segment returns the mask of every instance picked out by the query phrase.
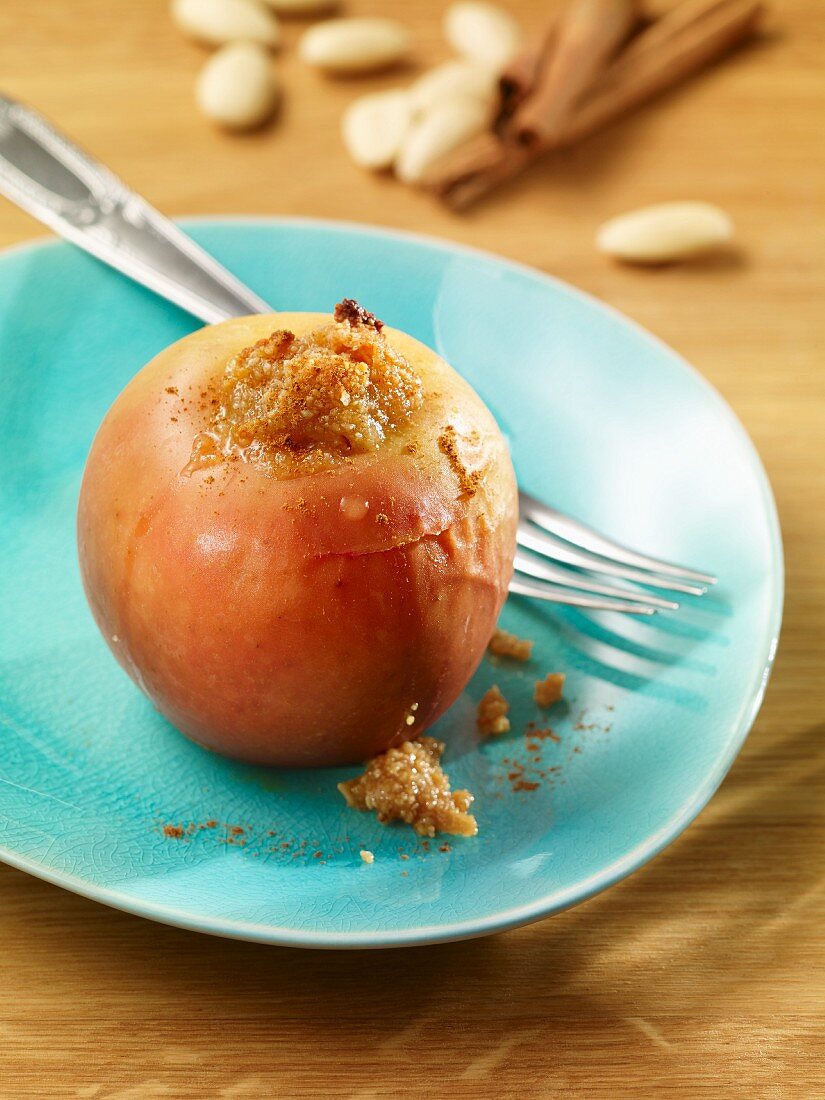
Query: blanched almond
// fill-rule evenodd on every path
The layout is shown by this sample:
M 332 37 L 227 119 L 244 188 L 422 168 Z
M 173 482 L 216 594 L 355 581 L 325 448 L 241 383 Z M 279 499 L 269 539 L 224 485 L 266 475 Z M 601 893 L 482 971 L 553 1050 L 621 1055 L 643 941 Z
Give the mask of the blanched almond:
M 478 100 L 464 96 L 444 100 L 416 120 L 410 129 L 402 145 L 396 164 L 396 173 L 401 180 L 408 183 L 417 183 L 423 180 L 432 168 L 445 156 L 485 129 L 489 120 L 488 106 Z
M 392 166 L 407 132 L 412 116 L 410 94 L 404 90 L 391 90 L 360 97 L 348 106 L 342 120 L 342 135 L 346 149 L 353 161 L 360 166 L 372 169 L 383 169 Z
M 339 0 L 263 0 L 264 3 L 279 15 L 289 16 L 293 15 L 302 16 L 328 12 L 339 7 Z
M 196 96 L 198 106 L 206 117 L 229 129 L 244 130 L 260 125 L 272 115 L 278 100 L 278 90 L 268 54 L 264 48 L 252 42 L 236 42 L 223 47 L 214 54 L 204 66 L 197 81 Z
M 598 231 L 596 240 L 597 248 L 604 253 L 629 262 L 654 264 L 681 260 L 712 250 L 728 242 L 733 237 L 733 224 L 728 214 L 717 206 L 708 203 L 691 201 L 663 203 L 642 208 L 616 217 L 604 223 Z
M 269 47 L 277 46 L 280 39 L 280 30 L 276 15 L 256 0 L 172 0 L 172 17 L 180 30 L 199 41 L 209 45 L 220 45 L 234 41 L 244 40 L 256 42 Z
M 426 111 L 445 99 L 465 95 L 479 100 L 487 104 L 491 104 L 495 95 L 497 83 L 496 73 L 489 67 L 468 60 L 461 59 L 446 62 L 424 73 L 410 88 L 413 108 L 416 112 Z
M 393 20 L 381 18 L 342 18 L 319 23 L 305 32 L 299 43 L 299 56 L 307 63 L 330 73 L 359 73 L 385 68 L 400 61 L 410 52 L 410 37 L 405 28 Z
M 496 5 L 478 0 L 462 0 L 449 6 L 444 17 L 444 33 L 449 44 L 457 53 L 496 70 L 501 70 L 518 50 L 522 40 L 521 28 L 510 13 Z

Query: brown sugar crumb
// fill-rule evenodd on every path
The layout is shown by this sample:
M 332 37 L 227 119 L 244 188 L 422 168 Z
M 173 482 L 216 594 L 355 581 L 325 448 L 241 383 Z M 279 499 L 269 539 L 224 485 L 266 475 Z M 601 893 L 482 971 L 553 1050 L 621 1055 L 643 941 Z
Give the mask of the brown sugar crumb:
M 509 705 L 497 685 L 493 685 L 484 695 L 478 704 L 477 713 L 477 726 L 480 732 L 485 735 L 498 735 L 510 731 L 510 721 L 506 716 L 509 710 Z
M 474 797 L 466 790 L 451 791 L 449 779 L 439 764 L 445 746 L 431 737 L 423 736 L 413 741 L 408 741 L 376 757 L 367 764 L 363 775 L 337 785 L 350 807 L 360 810 L 375 810 L 379 821 L 383 823 L 399 820 L 411 825 L 419 835 L 433 837 L 439 832 L 465 836 L 477 835 L 476 819 L 467 812 Z
M 530 659 L 534 643 L 530 640 L 522 639 L 511 633 L 497 628 L 494 632 L 488 644 L 488 649 L 491 653 L 501 656 L 509 657 L 519 661 L 526 661 Z
M 382 324 L 350 299 L 336 306 L 335 320 L 301 337 L 281 329 L 231 358 L 218 382 L 218 397 L 208 428 L 195 438 L 188 470 L 241 458 L 277 476 L 293 476 L 330 468 L 351 455 L 374 452 L 393 431 L 405 424 L 424 399 L 420 375 L 382 334 Z
M 163 833 L 165 837 L 179 839 L 183 837 L 185 832 L 183 826 L 168 824 L 163 826 Z
M 384 326 L 382 322 L 353 299 L 346 298 L 337 304 L 334 311 L 334 321 L 341 323 L 347 322 L 351 325 L 368 325 L 380 332 Z
M 383 525 L 389 524 L 389 517 L 384 513 L 377 513 L 375 519 L 376 523 Z
M 539 788 L 539 782 L 533 781 L 529 781 L 519 778 L 513 782 L 512 788 L 514 792 L 527 791 L 533 791 Z
M 178 392 L 177 388 L 173 386 L 165 387 L 165 392 L 168 394 L 177 396 Z
M 439 851 L 443 852 L 447 852 L 451 851 L 451 847 L 449 843 L 445 843 L 439 846 Z
M 231 827 L 229 831 L 231 835 L 236 836 L 243 835 L 245 832 L 244 828 L 236 825 Z
M 416 441 L 411 441 L 405 445 L 404 449 L 405 453 L 413 456 L 417 454 L 419 450 L 419 445 Z
M 360 857 L 363 862 L 370 865 L 374 863 L 375 856 L 373 852 L 369 850 L 360 850 Z
M 451 425 L 446 425 L 437 440 L 439 448 L 446 457 L 452 471 L 458 479 L 462 495 L 467 498 L 474 496 L 481 484 L 484 475 L 479 471 L 469 472 L 460 456 L 457 440 L 458 438 L 455 428 Z
M 549 673 L 544 680 L 535 682 L 534 698 L 538 706 L 549 707 L 562 699 L 565 674 L 559 673 Z

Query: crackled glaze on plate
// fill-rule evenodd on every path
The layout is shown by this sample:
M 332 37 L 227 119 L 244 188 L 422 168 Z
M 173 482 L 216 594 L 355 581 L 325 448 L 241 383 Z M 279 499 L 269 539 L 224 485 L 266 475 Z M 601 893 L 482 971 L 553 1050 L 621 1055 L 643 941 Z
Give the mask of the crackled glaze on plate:
M 406 828 L 386 828 L 346 807 L 334 784 L 353 770 L 289 773 L 250 768 L 221 759 L 184 740 L 160 717 L 116 665 L 94 627 L 81 590 L 74 546 L 74 515 L 83 464 L 97 425 L 117 393 L 146 360 L 197 323 L 66 244 L 11 249 L 0 260 L 0 418 L 6 457 L 0 491 L 0 858 L 62 886 L 131 912 L 198 930 L 274 943 L 335 947 L 428 943 L 500 930 L 564 909 L 617 881 L 659 851 L 691 821 L 723 779 L 758 710 L 778 636 L 782 590 L 781 544 L 770 488 L 751 444 L 723 400 L 677 356 L 621 316 L 557 281 L 487 255 L 418 237 L 320 221 L 224 219 L 189 223 L 193 235 L 277 308 L 328 311 L 343 295 L 356 297 L 385 320 L 432 345 L 475 385 L 501 422 L 523 487 L 633 545 L 717 572 L 720 586 L 701 603 L 688 598 L 681 613 L 643 621 L 509 600 L 502 622 L 537 643 L 530 666 L 483 663 L 464 695 L 435 730 L 449 743 L 445 762 L 454 784 L 474 790 L 480 836 L 424 845 Z M 474 733 L 474 705 L 493 681 L 512 699 L 513 733 L 479 747 Z M 546 716 L 532 702 L 532 681 L 552 669 L 568 672 L 568 701 Z M 551 725 L 559 738 L 530 751 L 522 734 L 528 721 Z M 537 788 L 518 791 L 516 760 Z M 194 827 L 182 837 L 164 835 L 164 825 Z M 360 861 L 362 847 L 375 852 L 375 864 Z

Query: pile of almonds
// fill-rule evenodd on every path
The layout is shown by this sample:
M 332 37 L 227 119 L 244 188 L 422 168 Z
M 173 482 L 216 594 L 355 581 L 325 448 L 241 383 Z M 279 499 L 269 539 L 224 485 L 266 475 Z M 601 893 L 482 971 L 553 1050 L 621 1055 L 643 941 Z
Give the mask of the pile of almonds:
M 424 74 L 411 88 L 359 98 L 347 111 L 343 123 L 344 144 L 357 164 L 372 169 L 385 169 L 396 163 L 400 178 L 415 183 L 432 162 L 481 131 L 488 121 L 500 73 L 522 42 L 521 29 L 506 11 L 482 0 L 461 0 L 447 8 L 444 19 L 445 36 L 458 58 Z M 279 98 L 279 86 L 269 57 L 281 41 L 279 16 L 320 16 L 336 6 L 336 0 L 172 0 L 172 18 L 181 31 L 202 44 L 217 49 L 198 76 L 196 100 L 204 116 L 228 129 L 243 130 L 260 126 L 274 114 Z M 411 53 L 411 37 L 405 27 L 393 19 L 378 17 L 326 18 L 307 29 L 299 40 L 298 55 L 305 63 L 332 75 L 364 74 L 381 71 L 405 61 Z
M 488 127 L 501 72 L 520 47 L 522 40 L 521 28 L 507 12 L 487 2 L 463 0 L 448 7 L 444 19 L 444 37 L 458 56 L 424 73 L 411 86 L 361 97 L 351 104 L 343 117 L 342 134 L 346 150 L 357 165 L 374 170 L 393 169 L 404 183 L 419 184 L 434 164 Z
M 218 48 L 199 74 L 196 91 L 197 104 L 206 117 L 229 130 L 245 130 L 260 126 L 272 117 L 281 95 L 269 54 L 281 45 L 279 16 L 320 16 L 337 6 L 336 0 L 173 0 L 171 8 L 173 20 L 182 32 L 203 45 Z M 299 43 L 299 57 L 308 64 L 331 74 L 366 73 L 386 68 L 407 58 L 412 42 L 406 29 L 393 19 L 375 17 L 325 19 L 306 30 Z

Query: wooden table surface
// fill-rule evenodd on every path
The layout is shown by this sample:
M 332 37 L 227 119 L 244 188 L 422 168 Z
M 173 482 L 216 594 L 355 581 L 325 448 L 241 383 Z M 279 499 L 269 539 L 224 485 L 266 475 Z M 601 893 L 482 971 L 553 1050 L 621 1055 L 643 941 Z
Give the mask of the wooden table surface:
M 825 448 L 825 240 L 822 205 L 825 194 L 825 11 L 820 0 L 776 0 L 767 38 L 682 90 L 531 174 L 467 216 L 456 216 L 389 180 L 365 176 L 346 162 L 336 133 L 341 106 L 364 88 L 390 86 L 399 76 L 333 83 L 301 68 L 293 48 L 300 26 L 288 26 L 280 66 L 286 91 L 280 121 L 260 134 L 235 139 L 212 131 L 193 109 L 193 79 L 205 54 L 172 29 L 166 0 L 3 0 L 0 10 L 0 75 L 4 91 L 38 106 L 171 215 L 220 212 L 317 215 L 416 229 L 487 248 L 563 277 L 626 312 L 683 353 L 728 399 L 755 440 L 774 486 L 785 538 L 788 577 L 785 622 L 774 678 L 750 739 L 718 795 L 683 837 L 631 879 L 563 916 L 485 940 L 381 953 L 316 953 L 211 939 L 124 915 L 0 866 L 0 1095 L 104 1097 L 448 1097 L 656 1096 L 809 1098 L 825 1095 Z M 717 200 L 732 213 L 738 228 L 738 248 L 727 256 L 679 268 L 649 271 L 615 267 L 593 251 L 593 231 L 604 217 L 644 203 L 683 197 Z M 439 0 L 409 0 L 404 6 L 352 0 L 348 10 L 364 14 L 399 8 L 414 32 L 421 66 L 443 58 Z M 43 233 L 28 217 L 0 201 L 0 246 Z M 528 26 L 539 24 L 542 0 L 510 0 Z

